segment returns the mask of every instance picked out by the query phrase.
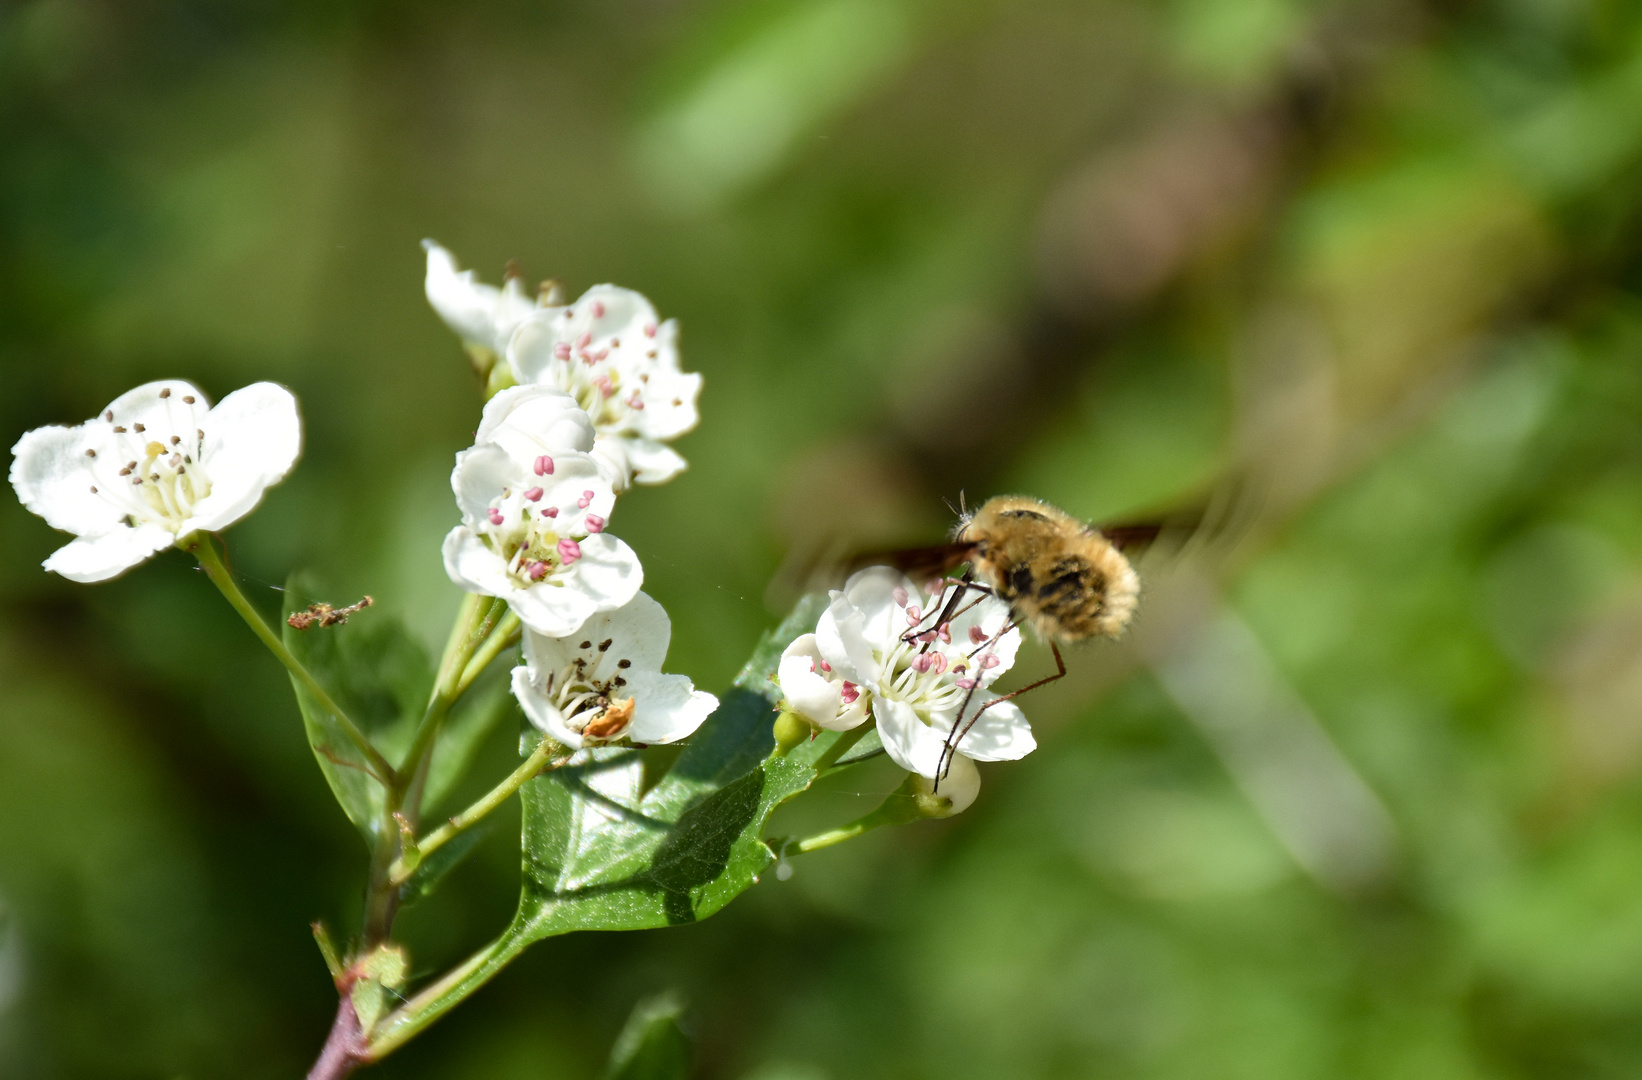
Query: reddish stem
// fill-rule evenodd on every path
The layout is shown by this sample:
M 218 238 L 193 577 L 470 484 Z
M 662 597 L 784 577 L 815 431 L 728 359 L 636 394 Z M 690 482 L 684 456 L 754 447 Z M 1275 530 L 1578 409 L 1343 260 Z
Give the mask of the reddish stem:
M 365 1049 L 364 1037 L 349 994 L 343 992 L 336 1017 L 326 1042 L 308 1075 L 306 1080 L 343 1080 L 362 1062 Z

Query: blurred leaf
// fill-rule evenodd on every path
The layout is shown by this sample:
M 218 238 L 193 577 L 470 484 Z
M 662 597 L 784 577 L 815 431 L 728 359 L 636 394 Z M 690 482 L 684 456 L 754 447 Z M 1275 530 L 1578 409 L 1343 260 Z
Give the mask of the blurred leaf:
M 678 1024 L 684 1005 L 674 994 L 664 994 L 641 1000 L 635 1007 L 612 1049 L 606 1080 L 683 1080 L 689 1075 L 692 1055 L 690 1041 Z
M 391 762 L 403 754 L 431 691 L 433 672 L 425 653 L 399 620 L 369 612 L 343 625 L 300 631 L 284 626 L 284 643 Z M 302 686 L 292 680 L 311 747 L 338 802 L 369 843 L 375 838 L 381 817 L 383 788 L 365 769 L 361 756 L 326 710 L 319 708 Z M 293 574 L 285 589 L 286 611 L 300 611 L 320 598 L 309 579 Z
M 514 701 L 510 689 L 508 664 L 496 662 L 452 708 L 436 741 L 429 769 L 422 806 L 425 812 L 435 808 L 467 771 L 479 750 L 500 721 L 514 712 Z
M 430 896 L 445 876 L 475 850 L 492 832 L 487 822 L 482 822 L 457 834 L 448 842 L 423 858 L 410 878 L 401 890 L 400 905 L 406 907 Z

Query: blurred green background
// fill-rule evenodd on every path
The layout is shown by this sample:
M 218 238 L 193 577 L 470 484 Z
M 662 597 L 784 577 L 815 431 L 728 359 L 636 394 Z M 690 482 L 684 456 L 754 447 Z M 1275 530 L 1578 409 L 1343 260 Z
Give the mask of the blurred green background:
M 700 926 L 544 943 L 376 1073 L 384 1077 L 594 1077 L 635 999 L 678 990 L 704 1078 L 1596 1078 L 1642 1074 L 1642 7 L 1619 0 L 580 0 L 576 2 L 17 0 L 0 6 L 0 437 L 86 417 L 139 381 L 192 377 L 214 396 L 266 377 L 296 390 L 308 424 L 305 461 L 229 539 L 236 571 L 271 613 L 288 569 L 313 568 L 347 601 L 366 591 L 436 645 L 458 598 L 439 567 L 438 540 L 454 520 L 448 466 L 477 423 L 478 395 L 457 344 L 423 302 L 421 237 L 434 236 L 493 283 L 511 256 L 532 276 L 637 287 L 682 324 L 685 367 L 707 374 L 701 429 L 680 442 L 690 472 L 624 499 L 617 524 L 675 622 L 670 669 L 725 686 L 804 568 L 852 545 L 935 541 L 951 521 L 941 499 L 1025 490 L 1094 520 L 1166 504 L 1235 475 L 1237 526 L 1199 555 L 1143 563 L 1149 593 L 1129 639 L 1075 650 L 1072 677 L 1026 701 L 1041 751 L 990 769 L 971 812 L 810 855 Z M 307 922 L 353 927 L 366 854 L 314 767 L 284 675 L 183 557 L 173 552 L 107 586 L 70 585 L 37 567 L 61 539 L 6 496 L 0 507 L 0 1077 L 290 1077 L 313 1060 L 336 1001 Z M 401 919 L 418 972 L 438 971 L 493 935 L 513 909 L 518 869 L 508 821 L 442 891 Z M 777 831 L 821 827 L 863 813 L 896 777 L 866 766 L 807 796 Z M 514 751 L 501 736 L 479 768 L 498 777 Z

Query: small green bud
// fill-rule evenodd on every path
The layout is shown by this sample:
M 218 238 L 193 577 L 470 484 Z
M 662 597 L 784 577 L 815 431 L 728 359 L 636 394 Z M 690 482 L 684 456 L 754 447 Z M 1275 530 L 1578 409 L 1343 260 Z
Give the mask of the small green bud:
M 776 744 L 775 756 L 784 756 L 809 738 L 814 730 L 809 721 L 798 714 L 789 710 L 783 709 L 775 721 L 773 731 Z
M 393 816 L 399 830 L 401 843 L 401 855 L 399 861 L 406 873 L 413 870 L 420 864 L 421 856 L 414 829 L 404 814 L 396 812 Z
M 354 981 L 348 993 L 362 1030 L 367 1036 L 388 1008 L 391 993 L 404 985 L 409 973 L 408 959 L 402 947 L 383 943 L 351 968 Z
M 920 816 L 928 818 L 943 818 L 952 816 L 968 808 L 978 795 L 980 784 L 979 773 L 974 761 L 960 754 L 953 754 L 945 775 L 937 782 L 916 774 L 910 774 L 903 788 L 912 796 L 913 802 Z

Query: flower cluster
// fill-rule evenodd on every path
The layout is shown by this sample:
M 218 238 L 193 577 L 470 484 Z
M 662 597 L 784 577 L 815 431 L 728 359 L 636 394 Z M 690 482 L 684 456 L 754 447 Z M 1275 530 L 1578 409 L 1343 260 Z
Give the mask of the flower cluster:
M 974 797 L 980 782 L 972 762 L 1019 759 L 1036 747 L 1022 711 L 987 688 L 1014 663 L 1021 632 L 1008 626 L 1008 606 L 959 582 L 940 581 L 927 594 L 901 573 L 886 567 L 873 567 L 852 576 L 841 591 L 835 591 L 814 632 L 795 639 L 784 652 L 777 671 L 787 708 L 818 727 L 843 731 L 873 720 L 886 753 L 901 767 L 927 780 L 952 802 L 952 813 L 963 809 Z
M 457 272 L 451 253 L 427 240 L 426 296 L 438 314 L 468 346 L 493 353 L 519 385 L 548 387 L 570 394 L 589 416 L 595 429 L 594 455 L 604 464 L 617 493 L 633 483 L 658 484 L 671 479 L 686 468 L 686 460 L 665 444 L 695 428 L 702 376 L 680 370 L 675 321 L 660 321 L 651 303 L 639 293 L 611 285 L 596 285 L 571 305 L 554 305 L 548 292 L 533 304 L 516 278 L 509 278 L 501 289 L 479 283 L 471 271 Z

